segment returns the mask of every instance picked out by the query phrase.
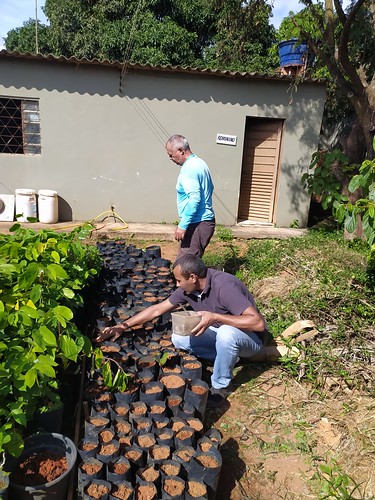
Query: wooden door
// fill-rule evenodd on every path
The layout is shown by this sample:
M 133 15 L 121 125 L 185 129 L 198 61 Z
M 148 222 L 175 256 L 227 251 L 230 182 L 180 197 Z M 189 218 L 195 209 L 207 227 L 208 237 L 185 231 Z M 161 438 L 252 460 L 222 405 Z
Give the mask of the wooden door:
M 248 118 L 246 124 L 243 159 L 240 190 L 238 217 L 239 222 L 247 220 L 257 222 L 265 222 L 272 223 L 275 203 L 277 178 L 282 127 L 284 121 L 280 120 L 261 118 Z

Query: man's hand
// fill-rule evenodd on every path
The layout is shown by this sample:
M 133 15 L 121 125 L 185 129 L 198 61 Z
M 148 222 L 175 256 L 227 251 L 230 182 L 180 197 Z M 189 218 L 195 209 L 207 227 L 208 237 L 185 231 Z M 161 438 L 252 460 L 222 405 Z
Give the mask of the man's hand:
M 182 241 L 184 238 L 186 231 L 187 230 L 182 229 L 179 227 L 177 227 L 176 231 L 175 229 L 175 234 L 174 236 L 176 241 Z
M 110 339 L 111 341 L 115 341 L 116 339 L 120 337 L 123 332 L 128 329 L 128 328 L 127 324 L 121 324 L 111 327 L 107 327 L 102 330 L 97 336 L 94 340 L 96 342 L 102 342 L 102 341 Z
M 206 311 L 200 311 L 196 313 L 201 317 L 201 321 L 190 333 L 194 336 L 199 336 L 204 333 L 205 330 L 210 326 L 215 323 L 214 317 L 214 314 L 210 312 Z

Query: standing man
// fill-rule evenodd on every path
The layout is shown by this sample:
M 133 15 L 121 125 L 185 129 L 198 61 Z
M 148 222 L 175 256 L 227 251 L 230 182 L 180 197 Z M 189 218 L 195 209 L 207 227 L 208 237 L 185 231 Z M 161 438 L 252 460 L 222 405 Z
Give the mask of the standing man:
M 172 333 L 172 341 L 176 348 L 187 351 L 200 358 L 214 361 L 211 387 L 207 403 L 208 409 L 221 406 L 232 389 L 230 385 L 233 375 L 233 369 L 239 357 L 250 357 L 260 351 L 265 343 L 266 323 L 256 306 L 254 299 L 244 284 L 236 277 L 227 273 L 207 268 L 200 258 L 186 253 L 174 263 L 173 270 L 178 288 L 164 301 L 149 307 L 117 326 L 105 328 L 95 340 L 100 341 L 110 337 L 117 338 L 127 329 L 147 322 L 177 308 L 182 304 L 189 304 L 201 317 L 201 321 L 192 331 L 190 336 L 181 336 Z
M 177 207 L 180 220 L 177 228 L 175 232 L 175 239 L 180 242 L 180 249 L 176 259 L 187 253 L 201 257 L 211 238 L 214 233 L 215 227 L 215 215 L 212 206 L 212 194 L 214 188 L 209 169 L 206 163 L 192 152 L 186 137 L 179 135 L 173 135 L 168 140 L 166 144 L 166 150 L 169 157 L 172 161 L 181 167 L 176 186 L 177 194 Z

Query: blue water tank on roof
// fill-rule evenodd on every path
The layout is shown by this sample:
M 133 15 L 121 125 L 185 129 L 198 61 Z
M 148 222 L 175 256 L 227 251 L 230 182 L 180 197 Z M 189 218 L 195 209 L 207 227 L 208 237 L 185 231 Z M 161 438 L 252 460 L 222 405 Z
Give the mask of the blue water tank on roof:
M 307 59 L 308 51 L 308 47 L 307 43 L 303 42 L 298 44 L 298 38 L 294 38 L 289 40 L 280 42 L 278 45 L 279 56 L 280 58 L 280 67 L 291 66 L 301 66 L 305 64 Z

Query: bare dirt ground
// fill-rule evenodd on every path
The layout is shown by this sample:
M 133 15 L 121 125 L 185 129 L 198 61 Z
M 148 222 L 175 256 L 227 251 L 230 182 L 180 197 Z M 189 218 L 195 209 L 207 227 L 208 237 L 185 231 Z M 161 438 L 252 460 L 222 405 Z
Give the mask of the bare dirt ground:
M 373 398 L 354 391 L 331 380 L 324 393 L 316 393 L 308 383 L 301 383 L 285 374 L 280 364 L 247 362 L 236 367 L 234 382 L 235 390 L 229 397 L 225 406 L 219 409 L 206 411 L 206 427 L 214 426 L 221 431 L 223 438 L 221 450 L 223 461 L 216 500 L 253 500 L 323 498 L 370 499 L 375 496 L 375 402 Z M 162 249 L 162 256 L 173 261 L 177 253 L 177 244 L 173 242 L 147 242 L 146 244 L 136 243 L 140 247 L 158 243 Z M 226 247 L 222 241 L 210 242 L 207 252 L 221 252 Z M 331 467 L 331 476 L 320 469 L 321 464 Z M 343 489 L 349 493 L 346 497 L 339 490 L 343 476 Z M 246 248 L 246 242 L 236 242 L 240 248 Z M 345 473 L 352 479 L 345 485 Z M 204 376 L 209 377 L 209 366 Z

